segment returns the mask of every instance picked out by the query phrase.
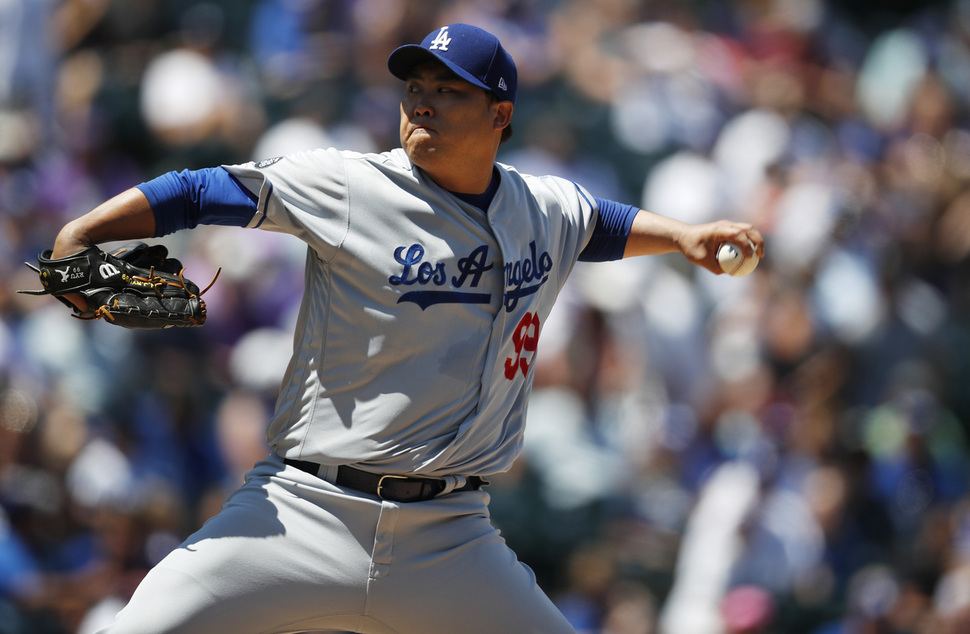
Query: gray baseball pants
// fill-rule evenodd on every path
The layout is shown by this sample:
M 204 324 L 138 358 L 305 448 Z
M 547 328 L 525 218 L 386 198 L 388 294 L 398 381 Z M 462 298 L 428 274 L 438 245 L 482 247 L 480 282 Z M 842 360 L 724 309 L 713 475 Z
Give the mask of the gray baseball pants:
M 321 630 L 340 630 L 370 634 L 566 633 L 575 631 L 538 586 L 531 570 L 519 561 L 489 521 L 486 491 L 455 492 L 423 503 L 393 503 L 340 487 L 269 457 L 247 474 L 246 483 L 229 497 L 222 510 L 149 572 L 113 625 L 100 634 L 222 633 L 284 634 Z

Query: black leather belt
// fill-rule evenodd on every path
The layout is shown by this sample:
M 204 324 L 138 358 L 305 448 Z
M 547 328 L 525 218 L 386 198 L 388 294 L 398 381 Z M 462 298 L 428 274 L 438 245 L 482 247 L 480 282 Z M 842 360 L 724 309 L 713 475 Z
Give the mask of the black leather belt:
M 415 502 L 433 499 L 442 493 L 447 485 L 445 479 L 375 474 L 351 467 L 344 465 L 338 467 L 335 485 L 377 496 L 385 500 L 397 502 Z M 321 465 L 308 461 L 284 458 L 283 462 L 313 475 L 318 475 Z M 476 490 L 487 484 L 486 480 L 478 476 L 468 476 L 464 485 L 454 488 L 451 492 Z

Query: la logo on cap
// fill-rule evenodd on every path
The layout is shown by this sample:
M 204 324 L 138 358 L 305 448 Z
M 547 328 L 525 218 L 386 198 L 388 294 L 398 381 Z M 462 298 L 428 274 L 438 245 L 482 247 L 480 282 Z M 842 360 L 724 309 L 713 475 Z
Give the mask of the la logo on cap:
M 442 27 L 435 39 L 431 43 L 429 50 L 436 50 L 447 51 L 452 40 L 448 35 L 448 26 Z

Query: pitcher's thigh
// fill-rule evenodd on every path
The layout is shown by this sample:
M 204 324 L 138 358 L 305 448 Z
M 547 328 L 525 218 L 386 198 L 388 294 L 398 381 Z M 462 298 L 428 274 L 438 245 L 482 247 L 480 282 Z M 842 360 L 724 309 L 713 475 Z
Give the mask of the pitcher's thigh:
M 355 536 L 334 514 L 314 513 L 318 506 L 293 496 L 273 482 L 259 488 L 251 483 L 234 493 L 220 512 L 149 572 L 114 625 L 105 631 L 111 634 L 150 634 L 166 632 L 193 633 L 231 632 L 240 634 L 252 632 L 286 631 L 285 625 L 312 618 L 323 619 L 333 617 L 335 623 L 343 623 L 348 614 L 359 614 L 364 605 L 369 557 L 361 546 L 362 535 Z
M 573 633 L 574 629 L 537 584 L 533 571 L 520 562 L 495 529 L 482 517 L 468 540 L 451 543 L 445 536 L 431 537 L 438 550 L 411 551 L 410 547 L 397 543 L 394 559 L 385 576 L 371 583 L 371 604 L 382 611 L 381 620 L 395 623 L 395 630 L 403 634 L 444 634 L 458 632 L 465 634 L 507 632 L 545 634 Z

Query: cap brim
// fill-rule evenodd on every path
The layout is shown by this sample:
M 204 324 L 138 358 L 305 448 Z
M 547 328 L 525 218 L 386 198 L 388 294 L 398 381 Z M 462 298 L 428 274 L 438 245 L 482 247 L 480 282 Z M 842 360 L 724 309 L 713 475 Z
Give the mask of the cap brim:
M 477 86 L 487 90 L 491 90 L 487 85 L 466 71 L 454 64 L 419 45 L 412 44 L 399 47 L 392 52 L 388 59 L 388 69 L 397 79 L 406 80 L 412 68 L 419 63 L 431 60 L 440 62 L 461 78 Z

